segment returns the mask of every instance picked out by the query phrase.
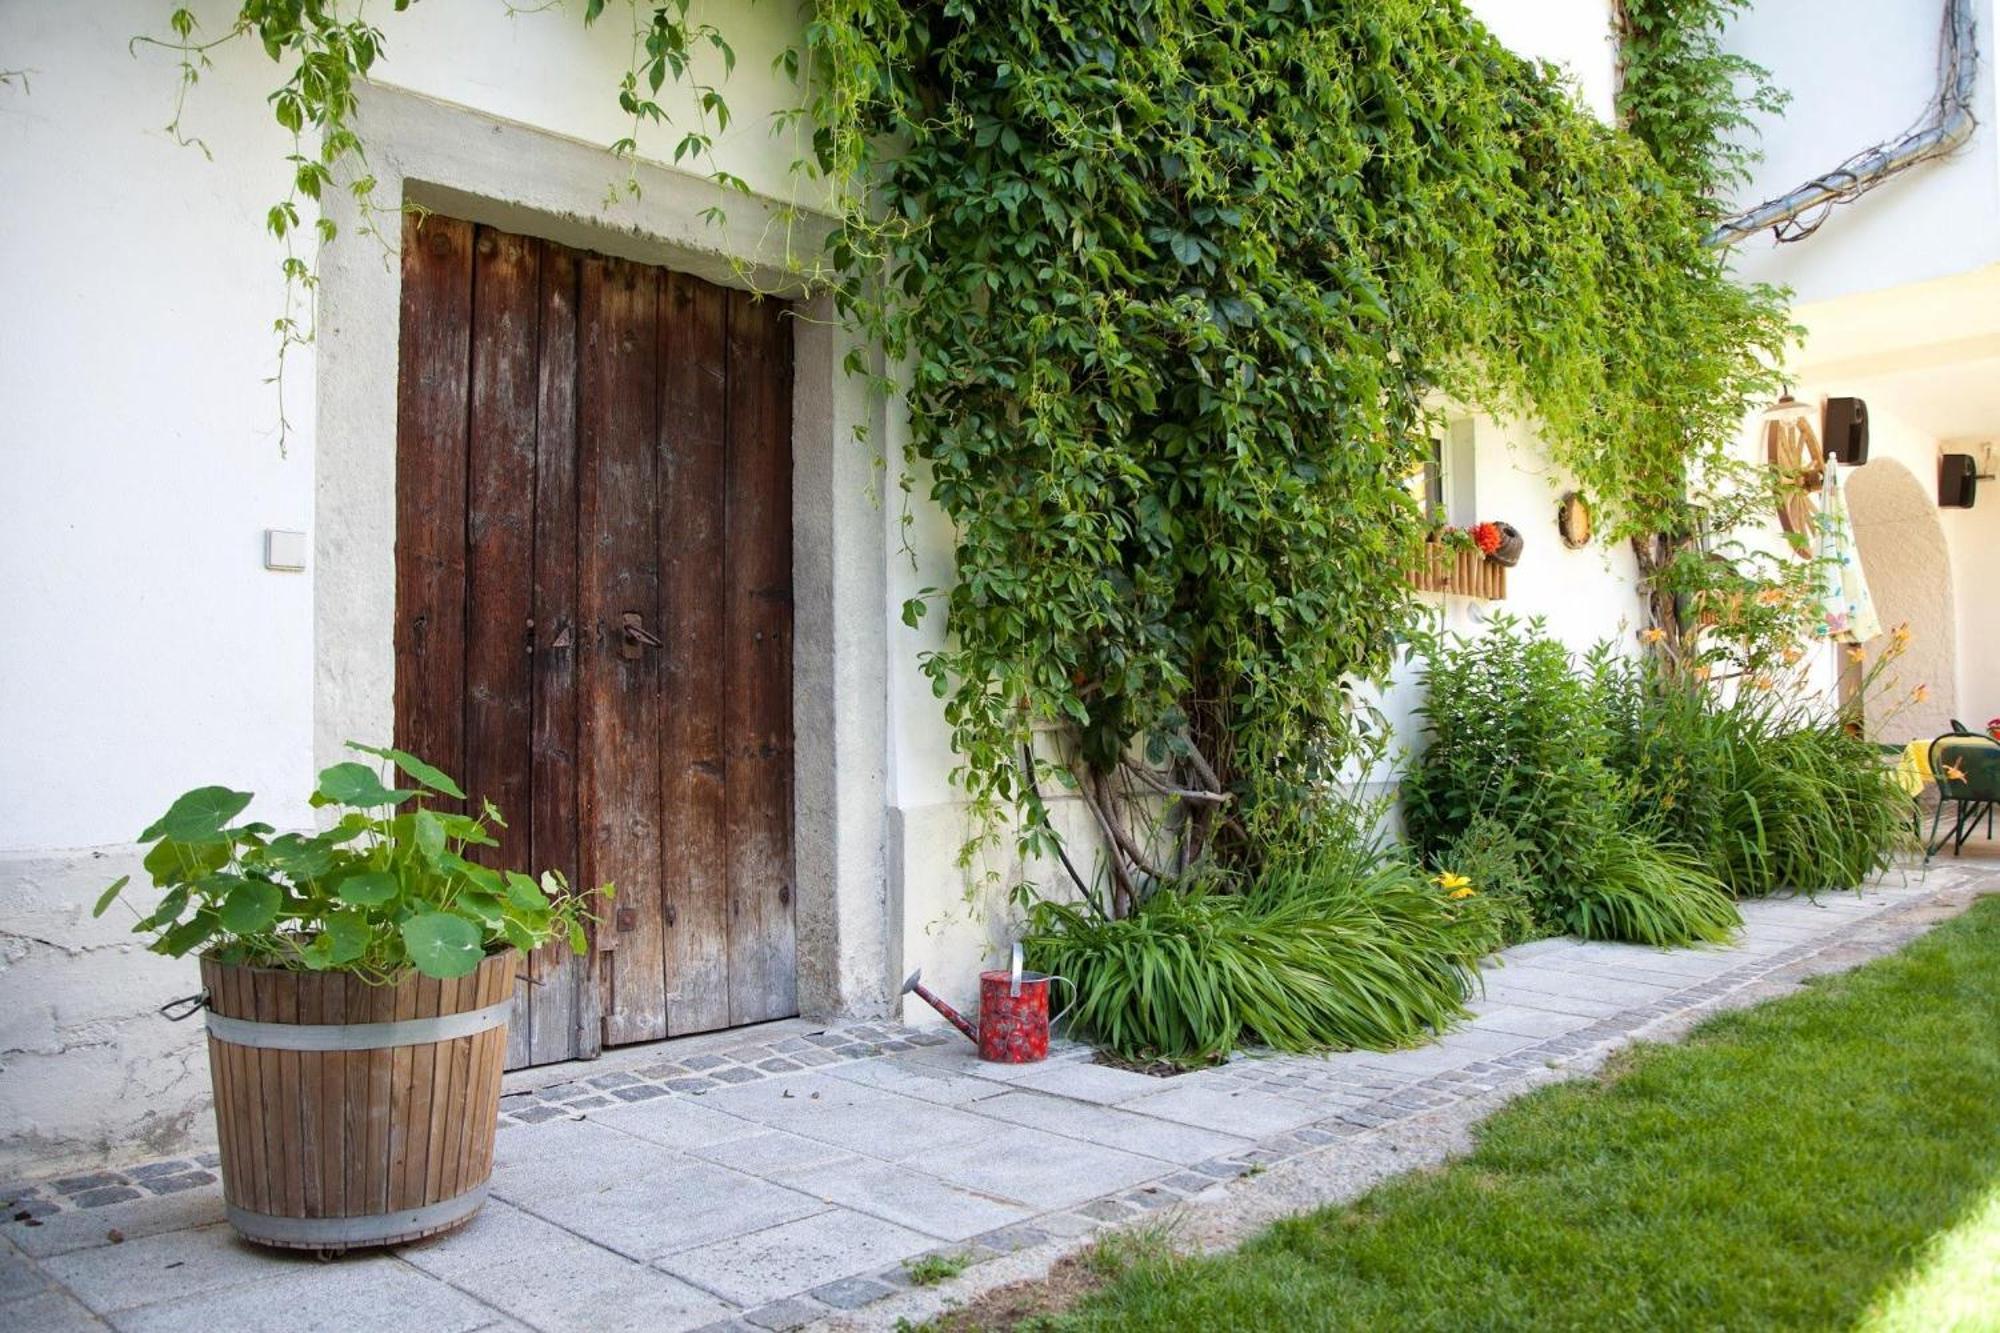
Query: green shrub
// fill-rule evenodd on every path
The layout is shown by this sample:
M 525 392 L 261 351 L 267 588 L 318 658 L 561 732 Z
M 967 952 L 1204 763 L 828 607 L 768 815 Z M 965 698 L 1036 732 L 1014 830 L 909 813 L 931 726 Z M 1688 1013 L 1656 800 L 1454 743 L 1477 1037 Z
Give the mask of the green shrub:
M 1490 819 L 1512 832 L 1529 877 L 1553 891 L 1582 873 L 1576 860 L 1623 824 L 1625 802 L 1616 777 L 1602 760 L 1609 741 L 1606 717 L 1589 680 L 1579 674 L 1566 648 L 1543 632 L 1541 623 L 1498 616 L 1479 637 L 1445 636 L 1431 649 L 1422 672 L 1427 697 L 1417 713 L 1425 722 L 1426 750 L 1402 786 L 1407 830 L 1428 863 L 1447 866 L 1441 858 L 1450 843 L 1480 819 Z
M 1467 878 L 1493 917 L 1500 945 L 1518 943 L 1556 932 L 1552 913 L 1546 901 L 1548 891 L 1529 870 L 1531 847 L 1504 822 L 1492 816 L 1478 816 L 1446 843 L 1437 858 L 1438 868 Z
M 1875 746 L 1846 732 L 1838 719 L 1789 691 L 1749 684 L 1726 696 L 1697 682 L 1672 678 L 1653 663 L 1600 661 L 1597 672 L 1614 740 L 1608 758 L 1632 789 L 1635 812 L 1658 837 L 1684 845 L 1699 854 L 1708 872 L 1739 898 L 1777 891 L 1852 888 L 1883 867 L 1909 832 L 1910 807 Z
M 1479 895 L 1453 899 L 1410 864 L 1339 851 L 1272 868 L 1248 885 L 1211 871 L 1194 883 L 1158 888 L 1127 919 L 1110 920 L 1086 906 L 1043 901 L 1032 909 L 1025 944 L 1030 965 L 1075 983 L 1072 1029 L 1127 1058 L 1193 1062 L 1220 1059 L 1244 1040 L 1291 1051 L 1337 1047 L 1394 1048 L 1438 1032 L 1462 1015 L 1477 960 L 1497 941 L 1493 921 Z
M 1631 788 L 1611 762 L 1620 737 L 1603 682 L 1617 678 L 1605 652 L 1595 654 L 1587 671 L 1537 622 L 1499 616 L 1478 637 L 1446 636 L 1430 647 L 1424 666 L 1426 748 L 1403 785 L 1405 824 L 1425 863 L 1466 875 L 1513 908 L 1512 930 L 1523 935 L 1519 918 L 1525 913 L 1536 930 L 1563 930 L 1587 936 L 1665 945 L 1724 939 L 1738 916 L 1713 876 L 1634 808 Z M 1488 887 L 1456 860 L 1479 854 L 1498 867 L 1503 883 Z M 1495 850 L 1495 826 L 1507 839 L 1504 853 Z

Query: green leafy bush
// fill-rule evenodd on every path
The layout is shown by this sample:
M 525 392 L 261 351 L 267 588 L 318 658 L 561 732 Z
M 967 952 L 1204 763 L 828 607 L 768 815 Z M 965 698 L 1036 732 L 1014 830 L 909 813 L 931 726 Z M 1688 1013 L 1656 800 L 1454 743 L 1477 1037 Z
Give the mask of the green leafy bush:
M 1848 732 L 1839 719 L 1768 679 L 1752 678 L 1727 695 L 1694 680 L 1673 677 L 1657 664 L 1605 659 L 1596 670 L 1614 741 L 1608 759 L 1631 785 L 1634 812 L 1655 835 L 1693 849 L 1710 872 L 1735 896 L 1759 896 L 1782 890 L 1851 889 L 1882 868 L 1909 833 L 1910 806 L 1874 745 Z
M 450 777 L 411 754 L 350 744 L 351 748 L 387 761 L 419 785 L 408 790 L 389 786 L 377 769 L 361 762 L 338 763 L 322 772 L 311 804 L 347 810 L 325 832 L 280 834 L 267 823 L 233 824 L 253 795 L 213 785 L 185 793 L 138 840 L 153 843 L 142 864 L 163 896 L 132 928 L 153 936 L 152 951 L 178 958 L 198 950 L 231 964 L 352 972 L 382 983 L 411 968 L 437 979 L 467 975 L 489 954 L 510 946 L 525 951 L 564 937 L 578 954 L 584 951 L 585 894 L 572 890 L 558 871 L 548 871 L 538 881 L 518 871 L 492 869 L 467 859 L 468 848 L 495 846 L 487 825 L 505 822 L 489 801 L 480 818 L 426 808 L 426 800 L 464 801 L 466 795 Z M 119 898 L 130 877 L 109 885 L 94 909 L 100 917 Z
M 1492 914 L 1500 944 L 1517 943 L 1556 932 L 1552 911 L 1545 902 L 1546 890 L 1530 871 L 1532 847 L 1500 819 L 1482 815 L 1474 819 L 1445 843 L 1436 860 L 1440 869 L 1465 878 L 1485 902 L 1485 909 Z
M 1584 671 L 1540 623 L 1498 616 L 1479 637 L 1446 636 L 1429 647 L 1424 662 L 1426 748 L 1403 785 L 1406 827 L 1427 863 L 1466 875 L 1452 859 L 1475 833 L 1490 841 L 1494 824 L 1507 833 L 1513 900 L 1526 904 L 1537 925 L 1591 937 L 1674 945 L 1725 938 L 1738 916 L 1718 883 L 1686 849 L 1657 840 L 1648 822 L 1634 813 L 1631 789 L 1609 761 L 1617 741 L 1610 711 L 1596 681 L 1603 671 Z
M 1284 1051 L 1337 1047 L 1394 1048 L 1442 1030 L 1462 1014 L 1478 961 L 1498 936 L 1482 900 L 1474 894 L 1456 900 L 1407 863 L 1341 851 L 1273 868 L 1249 886 L 1212 872 L 1198 882 L 1155 891 L 1126 919 L 1112 920 L 1088 907 L 1045 901 L 1032 908 L 1025 946 L 1032 967 L 1068 978 L 1076 987 L 1072 1027 L 1125 1057 L 1190 1062 L 1218 1059 L 1246 1040 Z

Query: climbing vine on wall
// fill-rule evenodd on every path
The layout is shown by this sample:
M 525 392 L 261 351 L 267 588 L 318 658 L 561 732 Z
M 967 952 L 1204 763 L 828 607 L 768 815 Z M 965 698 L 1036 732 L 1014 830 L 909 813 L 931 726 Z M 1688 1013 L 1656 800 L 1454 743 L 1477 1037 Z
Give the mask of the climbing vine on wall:
M 965 790 L 986 813 L 1025 812 L 1024 845 L 1050 844 L 1036 778 L 1073 773 L 1119 849 L 1113 899 L 1127 905 L 1143 880 L 1213 846 L 1242 857 L 1309 833 L 1330 781 L 1361 744 L 1356 685 L 1382 676 L 1419 613 L 1404 577 L 1423 527 L 1405 483 L 1446 399 L 1536 420 L 1554 460 L 1582 480 L 1613 539 L 1686 532 L 1689 478 L 1717 474 L 1785 330 L 1775 293 L 1736 286 L 1701 241 L 1711 177 L 1688 169 L 1690 145 L 1604 126 L 1552 69 L 1513 55 L 1459 4 L 1432 0 L 1026 0 L 1010 5 L 821 0 L 782 66 L 799 80 L 810 145 L 797 170 L 832 186 L 842 218 L 820 269 L 848 318 L 906 368 L 912 476 L 956 525 L 954 580 L 907 611 L 946 616 L 947 644 L 924 661 L 951 724 Z M 689 43 L 723 41 L 679 4 L 633 6 L 636 59 L 619 95 L 641 130 Z M 329 44 L 324 29 L 275 26 L 333 12 L 316 0 L 251 0 L 239 22 L 306 78 L 320 53 L 362 76 L 380 37 Z M 1170 798 L 1169 850 L 1132 830 L 1115 812 L 1131 796 Z M 331 137 L 348 130 L 344 84 L 303 117 Z M 1669 98 L 1631 93 L 1634 126 L 1670 120 Z M 1671 24 L 1671 6 L 1649 0 L 1632 23 Z M 701 135 L 674 150 L 713 164 Z M 705 90 L 704 114 L 727 115 L 719 90 Z M 1628 57 L 1628 74 L 1666 64 Z
M 1460 6 L 1405 0 L 1290 7 L 1106 1 L 927 10 L 895 30 L 905 56 L 856 95 L 861 125 L 904 141 L 875 182 L 880 214 L 853 215 L 835 254 L 853 311 L 911 366 L 912 442 L 934 496 L 958 524 L 957 580 L 941 597 L 953 637 L 925 666 L 945 698 L 972 792 L 1005 803 L 1022 797 L 1013 757 L 1036 719 L 1073 725 L 1086 781 L 1111 782 L 1144 739 L 1163 768 L 1137 784 L 1233 794 L 1224 822 L 1253 847 L 1283 834 L 1352 747 L 1351 683 L 1381 675 L 1415 608 L 1400 576 L 1419 528 L 1401 481 L 1420 454 L 1439 395 L 1536 420 L 1551 454 L 1592 492 L 1614 539 L 1685 526 L 1689 474 L 1719 471 L 1785 329 L 1774 293 L 1736 286 L 1701 243 L 1703 206 L 1642 142 L 1599 123 L 1552 72 L 1510 53 Z
M 1615 0 L 1621 75 L 1616 109 L 1624 126 L 1651 149 L 1663 168 L 1693 194 L 1699 206 L 1719 213 L 1730 188 L 1747 182 L 1755 154 L 1752 113 L 1777 114 L 1789 100 L 1760 65 L 1728 50 L 1722 38 L 1730 22 L 1749 5 L 1749 0 Z
M 1750 677 L 1798 658 L 1800 641 L 1817 627 L 1816 568 L 1788 552 L 1776 555 L 1739 535 L 1770 527 L 1777 476 L 1754 460 L 1720 458 L 1684 471 L 1679 484 L 1690 502 L 1678 519 L 1668 510 L 1630 537 L 1648 593 L 1656 645 L 1667 666 L 1706 672 L 1722 667 Z M 1614 0 L 1620 55 L 1617 109 L 1622 127 L 1647 148 L 1702 215 L 1711 222 L 1727 211 L 1731 189 L 1747 181 L 1756 155 L 1753 114 L 1775 115 L 1789 99 L 1762 67 L 1727 49 L 1723 33 L 1750 0 Z M 1769 289 L 1751 289 L 1746 297 L 1775 320 L 1783 298 Z M 1713 418 L 1693 428 L 1722 433 L 1729 423 Z

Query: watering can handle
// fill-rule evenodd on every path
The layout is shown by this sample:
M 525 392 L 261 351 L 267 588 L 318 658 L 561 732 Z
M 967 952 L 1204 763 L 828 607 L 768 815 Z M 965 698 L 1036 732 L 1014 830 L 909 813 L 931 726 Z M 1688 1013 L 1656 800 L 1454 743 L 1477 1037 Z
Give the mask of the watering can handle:
M 1010 997 L 1016 998 L 1020 997 L 1022 977 L 1024 966 L 1024 950 L 1022 944 L 1017 941 L 1012 944 L 1011 953 L 1011 971 L 1009 993 Z
M 1077 986 L 1069 978 L 1058 975 L 1052 975 L 1048 978 L 1051 983 L 1060 982 L 1069 987 L 1069 1001 L 1060 1008 L 1051 1014 L 1048 1021 L 1051 1028 L 1074 1006 L 1077 996 Z

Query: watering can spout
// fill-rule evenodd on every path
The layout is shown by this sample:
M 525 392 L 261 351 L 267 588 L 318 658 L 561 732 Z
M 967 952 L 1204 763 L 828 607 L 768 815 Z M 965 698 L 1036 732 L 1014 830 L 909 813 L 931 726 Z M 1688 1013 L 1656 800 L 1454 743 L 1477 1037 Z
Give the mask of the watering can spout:
M 953 1007 L 921 984 L 921 967 L 910 975 L 903 984 L 902 993 L 914 994 L 935 1009 L 972 1041 L 978 1044 L 979 1036 L 977 1028 Z

